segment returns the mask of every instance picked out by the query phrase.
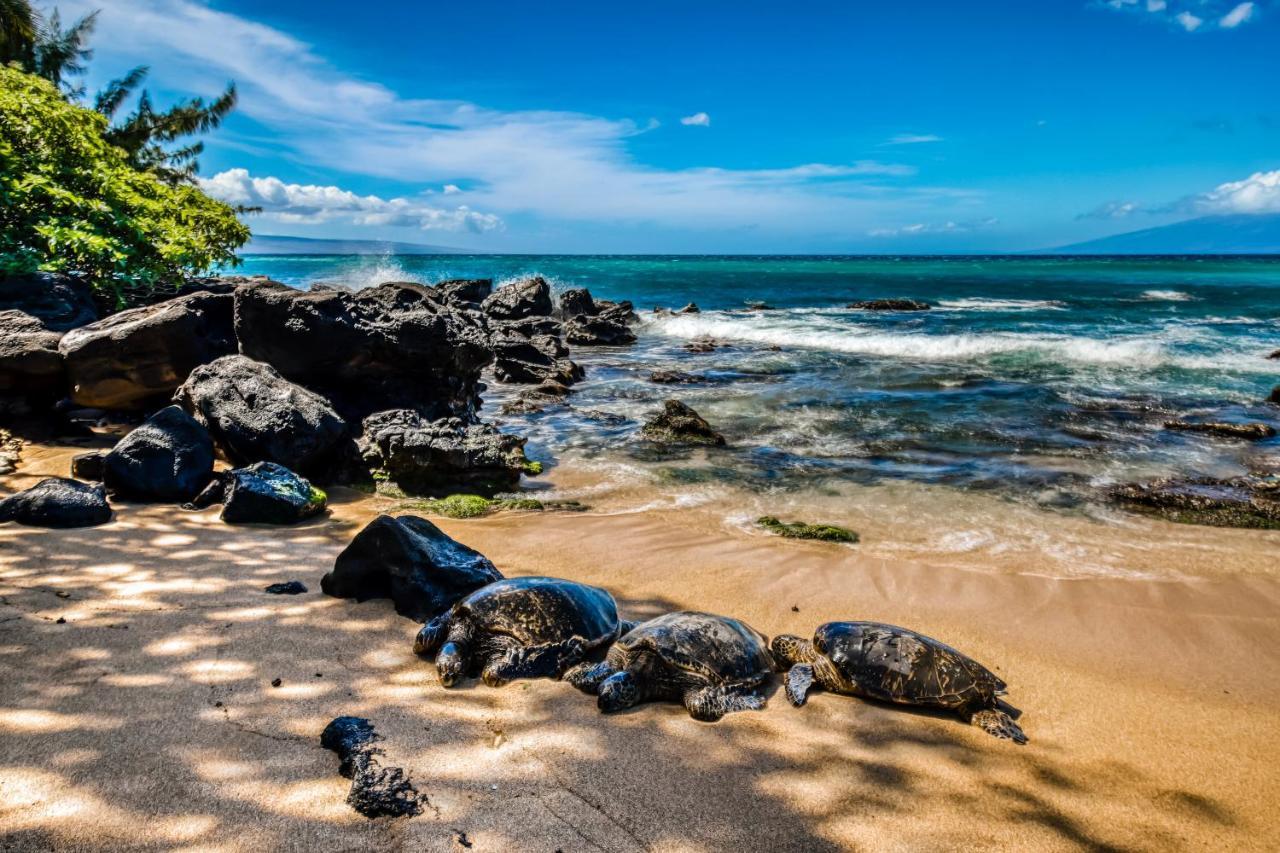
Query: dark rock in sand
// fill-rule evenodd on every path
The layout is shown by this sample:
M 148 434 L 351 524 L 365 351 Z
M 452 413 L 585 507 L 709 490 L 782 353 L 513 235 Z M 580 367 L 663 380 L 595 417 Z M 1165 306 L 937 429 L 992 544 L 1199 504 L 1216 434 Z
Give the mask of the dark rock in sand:
M 1165 428 L 1170 430 L 1210 434 L 1221 437 L 1248 440 L 1260 440 L 1274 437 L 1277 433 L 1276 429 L 1270 425 L 1258 422 L 1246 423 L 1170 421 L 1164 424 Z
M 726 442 L 724 436 L 712 429 L 707 421 L 691 408 L 680 401 L 672 399 L 664 402 L 664 411 L 646 423 L 641 430 L 641 435 L 650 441 L 669 444 L 693 444 L 723 446 Z
M 207 430 L 177 405 L 161 410 L 128 434 L 106 455 L 103 465 L 103 481 L 110 493 L 135 500 L 180 503 L 191 501 L 209 482 L 212 477 L 214 459 L 213 442 Z
M 327 504 L 327 494 L 287 468 L 271 462 L 259 462 L 250 466 L 215 475 L 214 480 L 189 504 L 194 508 L 202 508 L 220 501 L 224 504 L 220 519 L 228 524 L 251 523 L 282 525 L 294 524 L 323 513 Z
M 440 282 L 433 286 L 443 299 L 450 304 L 474 310 L 478 310 L 485 299 L 493 293 L 493 284 L 491 279 L 457 279 Z
M 494 492 L 515 488 L 528 463 L 523 451 L 525 438 L 504 434 L 485 424 L 468 424 L 456 418 L 429 421 L 411 410 L 401 409 L 375 413 L 364 420 L 362 435 L 357 444 L 368 470 L 378 472 L 408 492 L 425 493 L 462 487 L 481 492 Z
M 0 276 L 0 311 L 17 310 L 35 318 L 47 329 L 54 332 L 64 332 L 96 321 L 99 316 L 91 286 L 83 279 L 60 273 L 37 272 L 29 274 Z
M 338 444 L 347 435 L 347 424 L 323 397 L 285 379 L 272 366 L 233 354 L 196 368 L 175 395 L 175 400 L 206 428 L 231 461 L 240 465 L 262 461 L 274 462 L 301 473 L 324 473 L 323 468 L 331 459 Z
M 67 478 L 51 477 L 40 481 L 30 488 L 0 501 L 0 522 L 12 521 L 24 525 L 51 528 L 76 528 L 100 525 L 110 521 L 112 513 L 102 486 L 87 484 Z
M 553 311 L 550 286 L 541 276 L 534 276 L 499 288 L 483 301 L 480 309 L 493 320 L 517 320 L 529 317 L 551 315 Z
M 108 409 L 139 409 L 171 395 L 195 367 L 237 350 L 232 320 L 233 296 L 199 292 L 150 306 L 131 309 L 68 332 L 59 343 L 71 386 L 71 397 L 78 405 Z
M 271 594 L 282 595 L 296 595 L 308 593 L 308 589 L 301 581 L 293 580 L 294 581 L 275 583 L 264 588 L 264 592 Z
M 850 309 L 857 309 L 871 311 L 899 311 L 906 312 L 931 310 L 931 306 L 927 302 L 906 298 L 886 298 L 879 299 L 856 301 L 845 306 Z
M 77 454 L 72 457 L 70 466 L 71 474 L 76 479 L 92 482 L 101 482 L 104 476 L 106 453 L 96 451 Z
M 1227 480 L 1201 479 L 1168 479 L 1142 484 L 1128 484 L 1115 487 L 1109 491 L 1109 499 L 1130 509 L 1180 523 L 1225 527 L 1280 529 L 1280 478 L 1272 477 L 1246 477 Z
M 599 309 L 589 291 L 585 288 L 572 288 L 562 292 L 559 297 L 559 317 L 568 318 L 581 315 L 593 316 L 598 313 Z
M 385 752 L 374 745 L 381 738 L 367 719 L 348 716 L 333 719 L 321 734 L 321 746 L 338 754 L 340 761 L 339 774 L 353 780 L 346 801 L 357 811 L 368 818 L 412 816 L 421 814 L 421 803 L 425 799 L 408 780 L 401 768 L 383 766 L 381 762 Z
M 652 372 L 649 377 L 650 381 L 661 384 L 691 384 L 702 383 L 706 381 L 705 377 L 700 376 L 681 371 L 673 370 L 658 370 Z
M 0 411 L 21 414 L 47 409 L 64 396 L 67 389 L 66 373 L 58 347 L 62 333 L 50 330 L 37 317 L 18 310 L 0 311 Z
M 601 314 L 596 316 L 588 316 L 582 315 L 571 318 L 564 323 L 564 337 L 569 344 L 584 346 L 616 346 L 634 343 L 636 336 L 624 321 Z
M 275 283 L 241 287 L 235 293 L 235 322 L 242 355 L 271 365 L 283 376 L 325 396 L 349 422 L 386 408 L 410 406 L 430 417 L 459 416 L 471 418 L 479 404 L 479 374 L 493 359 L 480 315 L 448 305 L 432 288 L 409 283 L 391 283 L 355 292 L 301 292 Z
M 395 518 L 383 514 L 370 522 L 337 557 L 334 569 L 322 578 L 321 587 L 326 595 L 363 601 L 378 598 L 390 598 L 401 615 L 420 621 L 433 618 L 473 591 L 504 576 L 481 554 L 451 538 L 428 520 L 408 515 Z

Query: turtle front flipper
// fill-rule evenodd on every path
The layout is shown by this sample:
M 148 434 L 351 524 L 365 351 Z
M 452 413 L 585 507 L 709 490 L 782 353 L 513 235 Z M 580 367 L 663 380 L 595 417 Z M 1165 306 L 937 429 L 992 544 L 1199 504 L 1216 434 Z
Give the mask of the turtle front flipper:
M 500 687 L 513 680 L 539 678 L 559 678 L 565 670 L 581 661 L 586 651 L 585 643 L 578 637 L 573 637 L 565 641 L 533 647 L 512 646 L 489 660 L 482 672 L 483 681 L 490 687 Z
M 447 612 L 426 623 L 417 634 L 414 644 L 414 654 L 425 657 L 431 657 L 437 652 L 448 634 L 450 618 Z
M 807 700 L 807 694 L 815 683 L 815 672 L 812 665 L 805 663 L 793 665 L 787 673 L 785 681 L 785 693 L 790 703 L 797 708 L 803 706 Z
M 1024 745 L 1028 742 L 1028 738 L 1018 724 L 1008 714 L 1001 710 L 993 708 L 986 708 L 970 713 L 962 711 L 962 715 L 972 724 L 982 729 L 993 736 L 1000 739 L 1009 739 L 1020 745 Z
M 683 704 L 694 719 L 705 722 L 716 722 L 726 714 L 737 711 L 756 710 L 763 710 L 766 703 L 764 697 L 753 691 L 737 691 L 715 685 L 690 690 L 683 696 Z
M 618 670 L 606 662 L 595 663 L 584 662 L 568 669 L 562 676 L 562 680 L 566 681 L 579 690 L 590 695 L 597 695 L 600 685 Z

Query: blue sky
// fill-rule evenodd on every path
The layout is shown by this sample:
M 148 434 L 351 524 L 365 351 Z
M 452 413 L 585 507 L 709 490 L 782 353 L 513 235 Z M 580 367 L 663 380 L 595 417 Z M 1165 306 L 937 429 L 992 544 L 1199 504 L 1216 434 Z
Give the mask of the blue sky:
M 57 4 L 65 16 L 102 8 L 89 89 L 139 63 L 150 63 L 157 95 L 214 94 L 230 79 L 241 88 L 241 108 L 209 141 L 201 173 L 211 193 L 266 208 L 251 224 L 262 233 L 392 239 L 490 251 L 531 252 L 880 252 L 1013 251 L 1048 247 L 1209 213 L 1280 212 L 1280 3 L 1201 0 L 1050 0 L 966 3 L 492 3 L 175 0 L 74 0 Z

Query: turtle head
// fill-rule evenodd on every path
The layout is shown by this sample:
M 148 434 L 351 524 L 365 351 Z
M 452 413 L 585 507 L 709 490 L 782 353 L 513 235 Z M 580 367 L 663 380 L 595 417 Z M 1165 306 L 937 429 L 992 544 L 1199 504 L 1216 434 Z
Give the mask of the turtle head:
M 785 670 L 798 663 L 810 662 L 814 655 L 814 649 L 812 643 L 794 635 L 783 634 L 774 637 L 770 645 L 770 650 L 778 665 L 779 669 Z
M 421 628 L 414 641 L 414 653 L 420 656 L 429 657 L 436 653 L 446 636 L 449 625 L 447 614 L 429 621 Z
M 635 678 L 631 673 L 623 671 L 614 674 L 602 682 L 598 690 L 598 708 L 605 713 L 610 713 L 620 711 L 635 705 L 639 699 L 639 689 Z
M 444 687 L 451 687 L 465 675 L 466 665 L 465 649 L 455 642 L 447 642 L 441 648 L 436 657 L 437 672 Z

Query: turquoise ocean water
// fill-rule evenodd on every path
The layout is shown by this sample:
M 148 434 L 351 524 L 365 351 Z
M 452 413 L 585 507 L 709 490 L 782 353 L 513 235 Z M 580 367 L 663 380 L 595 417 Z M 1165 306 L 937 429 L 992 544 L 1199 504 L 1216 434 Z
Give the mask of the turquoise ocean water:
M 356 288 L 391 280 L 435 281 L 463 277 L 489 277 L 498 282 L 538 273 L 558 288 L 586 286 L 599 298 L 632 300 L 643 320 L 634 348 L 574 351 L 589 373 L 568 406 L 533 415 L 500 418 L 514 431 L 530 436 L 530 454 L 554 465 L 566 454 L 647 462 L 649 451 L 633 437 L 645 417 L 668 396 L 680 396 L 727 434 L 731 448 L 698 466 L 666 468 L 692 480 L 716 480 L 758 490 L 820 490 L 832 484 L 910 481 L 996 494 L 1053 506 L 1071 507 L 1118 480 L 1174 475 L 1228 476 L 1278 463 L 1280 444 L 1225 441 L 1162 429 L 1168 419 L 1262 420 L 1280 426 L 1280 408 L 1263 402 L 1280 378 L 1280 361 L 1265 358 L 1280 347 L 1280 258 L 988 258 L 443 256 L 249 256 L 240 272 L 265 275 L 301 288 L 320 281 Z M 874 313 L 844 308 L 850 300 L 902 296 L 928 301 L 935 309 L 920 313 Z M 647 380 L 655 368 L 698 373 L 704 383 L 662 387 Z M 710 354 L 689 354 L 682 345 L 703 336 L 731 344 Z M 678 307 L 690 301 L 703 309 L 698 315 L 655 316 L 653 306 Z M 491 418 L 512 390 L 494 386 L 484 413 Z M 752 301 L 766 302 L 773 310 L 746 310 Z

